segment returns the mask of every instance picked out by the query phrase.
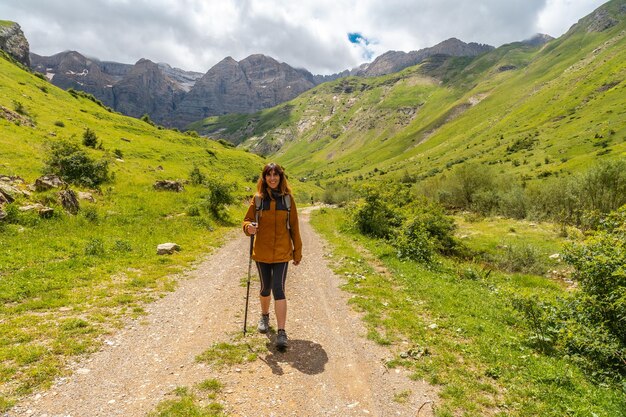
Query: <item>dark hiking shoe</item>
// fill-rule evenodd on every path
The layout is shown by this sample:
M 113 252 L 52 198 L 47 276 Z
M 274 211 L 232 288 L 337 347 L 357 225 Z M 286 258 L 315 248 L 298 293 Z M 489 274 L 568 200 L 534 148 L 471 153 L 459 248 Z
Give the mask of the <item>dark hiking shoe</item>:
M 269 330 L 269 314 L 265 315 L 266 314 L 262 314 L 258 325 L 258 332 L 263 333 L 267 333 Z
M 288 346 L 288 338 L 285 330 L 283 329 L 279 329 L 277 335 L 276 343 L 276 347 L 280 350 L 285 350 Z

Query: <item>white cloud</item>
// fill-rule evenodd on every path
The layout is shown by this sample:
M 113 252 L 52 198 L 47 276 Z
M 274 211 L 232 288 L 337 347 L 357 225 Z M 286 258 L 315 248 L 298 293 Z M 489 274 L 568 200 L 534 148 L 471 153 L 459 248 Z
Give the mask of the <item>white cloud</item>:
M 547 0 L 546 6 L 539 15 L 537 23 L 537 32 L 549 34 L 553 36 L 564 33 L 575 23 L 581 18 L 585 16 L 606 2 L 603 0 L 588 0 L 582 1 L 578 0 Z
M 144 58 L 190 70 L 204 72 L 228 55 L 239 61 L 252 53 L 261 53 L 294 66 L 305 68 L 314 73 L 326 74 L 357 66 L 363 62 L 364 48 L 349 42 L 348 33 L 358 32 L 371 41 L 367 48 L 375 57 L 389 50 L 409 51 L 431 46 L 452 36 L 468 42 L 488 43 L 495 46 L 529 37 L 538 31 L 558 37 L 578 20 L 603 2 L 596 0 L 445 0 L 298 0 L 53 0 L 3 0 L 0 4 L 0 19 L 16 20 L 22 27 L 34 53 L 49 55 L 70 49 L 104 60 L 132 63 Z

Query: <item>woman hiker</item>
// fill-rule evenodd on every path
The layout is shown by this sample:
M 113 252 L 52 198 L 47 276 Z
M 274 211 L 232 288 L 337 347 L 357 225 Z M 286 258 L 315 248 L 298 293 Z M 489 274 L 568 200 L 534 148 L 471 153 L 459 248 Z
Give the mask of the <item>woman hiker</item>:
M 243 231 L 248 236 L 255 235 L 254 240 L 252 257 L 256 262 L 260 278 L 261 288 L 260 292 L 261 316 L 257 330 L 262 333 L 267 333 L 269 329 L 270 294 L 273 294 L 277 328 L 276 348 L 285 349 L 289 343 L 285 329 L 287 308 L 285 293 L 285 286 L 288 264 L 291 259 L 296 266 L 300 263 L 302 256 L 302 243 L 300 235 L 297 211 L 293 196 L 283 169 L 279 164 L 270 163 L 265 166 L 257 183 L 257 192 L 251 202 L 243 222 Z

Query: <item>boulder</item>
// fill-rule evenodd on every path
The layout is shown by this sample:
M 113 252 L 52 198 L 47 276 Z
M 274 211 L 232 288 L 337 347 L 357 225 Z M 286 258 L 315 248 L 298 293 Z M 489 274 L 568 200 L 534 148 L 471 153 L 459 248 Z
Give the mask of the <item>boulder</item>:
M 182 183 L 178 181 L 168 180 L 159 180 L 153 185 L 154 189 L 158 190 L 169 191 L 180 192 L 184 190 Z
M 9 185 L 25 184 L 25 180 L 22 178 L 18 176 L 0 175 L 0 182 L 3 182 L 11 184 Z
M 19 207 L 18 210 L 24 212 L 28 211 L 37 210 L 38 213 L 40 217 L 45 218 L 49 218 L 53 216 L 54 210 L 53 208 L 47 207 L 39 203 Z
M 83 200 L 85 200 L 94 203 L 96 202 L 95 198 L 94 198 L 92 193 L 88 192 L 83 192 L 79 191 L 78 194 L 78 199 Z
M 33 204 L 25 206 L 20 206 L 18 209 L 18 210 L 23 212 L 35 210 L 40 210 L 46 207 L 39 203 L 34 203 L 36 204 Z
M 174 243 L 162 243 L 164 244 L 159 244 L 157 247 L 157 254 L 160 255 L 168 254 L 172 254 L 177 251 L 180 251 L 180 246 Z
M 0 202 L 3 200 L 2 196 L 8 203 L 12 202 L 19 196 L 23 196 L 27 197 L 30 196 L 30 193 L 19 188 L 15 185 L 20 181 L 5 181 L 4 178 L 0 178 Z
M 44 207 L 38 211 L 39 216 L 43 218 L 50 218 L 53 216 L 54 210 L 53 208 L 45 207 Z
M 0 211 L 0 220 L 2 220 L 6 218 L 8 214 L 5 211 L 1 210 Z
M 3 199 L 6 201 L 10 203 L 14 202 L 15 200 L 15 195 L 16 195 L 18 190 L 17 190 L 9 185 L 4 183 L 0 182 L 0 203 Z
M 45 175 L 35 180 L 35 187 L 36 191 L 45 191 L 54 188 L 58 188 L 66 185 L 67 184 L 56 175 Z
M 77 195 L 73 190 L 67 189 L 68 190 L 63 190 L 59 192 L 59 197 L 61 204 L 65 210 L 72 214 L 77 214 L 79 210 L 79 204 L 78 200 Z

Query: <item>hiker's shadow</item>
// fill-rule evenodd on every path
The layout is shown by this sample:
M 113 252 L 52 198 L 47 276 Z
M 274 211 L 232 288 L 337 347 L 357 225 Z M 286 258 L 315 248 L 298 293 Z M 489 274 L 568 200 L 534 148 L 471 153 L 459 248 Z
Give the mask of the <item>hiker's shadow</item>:
M 268 354 L 264 357 L 258 357 L 271 368 L 273 373 L 277 375 L 283 375 L 284 371 L 280 364 L 288 363 L 294 368 L 303 373 L 310 375 L 322 373 L 328 360 L 328 355 L 319 343 L 304 340 L 290 339 L 288 349 L 284 351 L 277 350 L 274 344 L 274 340 L 270 339 L 267 344 L 268 350 Z

